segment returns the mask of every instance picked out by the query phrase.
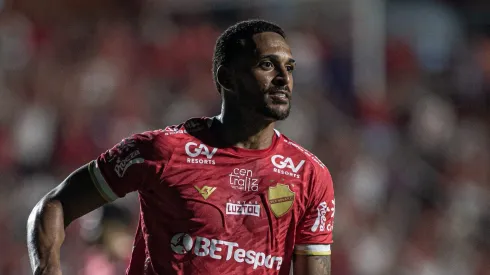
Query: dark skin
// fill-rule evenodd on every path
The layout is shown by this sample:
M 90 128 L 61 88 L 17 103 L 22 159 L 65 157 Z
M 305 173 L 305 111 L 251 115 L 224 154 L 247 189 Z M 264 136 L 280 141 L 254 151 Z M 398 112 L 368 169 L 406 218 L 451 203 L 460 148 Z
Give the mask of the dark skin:
M 61 274 L 60 263 L 60 249 L 65 237 L 65 228 L 74 220 L 108 203 L 100 194 L 93 183 L 86 164 L 71 174 L 58 186 L 41 199 L 32 211 L 29 217 L 27 227 L 27 241 L 30 259 L 34 274 L 38 274 L 57 275 Z
M 222 65 L 218 70 L 218 81 L 222 88 L 222 110 L 219 120 L 221 124 L 216 128 L 219 137 L 226 144 L 243 148 L 254 149 L 264 149 L 271 146 L 275 122 L 288 116 L 292 99 L 294 61 L 289 47 L 285 40 L 278 34 L 271 32 L 255 34 L 250 40 L 244 42 L 244 53 L 227 67 Z M 28 243 L 29 255 L 34 274 L 61 275 L 60 262 L 60 249 L 65 236 L 65 228 L 74 220 L 102 206 L 107 203 L 93 184 L 86 164 L 74 172 L 58 186 L 47 194 L 34 208 L 28 220 Z M 294 275 L 330 275 L 330 256 L 310 256 L 296 255 L 293 261 Z
M 256 149 L 265 149 L 271 145 L 275 122 L 288 116 L 290 108 L 293 85 L 293 72 L 295 64 L 289 47 L 284 39 L 278 33 L 267 32 L 254 35 L 250 41 L 245 41 L 244 53 L 228 67 L 222 66 L 218 68 L 218 81 L 222 87 L 222 112 L 220 116 L 222 124 L 220 136 L 228 144 L 243 148 Z M 279 90 L 283 90 L 287 98 L 286 102 L 275 100 L 272 95 Z

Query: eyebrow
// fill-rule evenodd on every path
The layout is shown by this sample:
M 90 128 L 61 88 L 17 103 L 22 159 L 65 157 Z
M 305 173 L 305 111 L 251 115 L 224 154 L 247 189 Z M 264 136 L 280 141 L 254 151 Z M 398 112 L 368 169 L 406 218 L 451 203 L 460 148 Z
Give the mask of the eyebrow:
M 278 55 L 270 54 L 268 55 L 264 55 L 260 56 L 260 60 L 261 59 L 267 58 L 277 60 L 279 59 Z M 288 58 L 287 63 L 290 63 L 295 64 L 296 62 L 297 61 L 292 58 Z

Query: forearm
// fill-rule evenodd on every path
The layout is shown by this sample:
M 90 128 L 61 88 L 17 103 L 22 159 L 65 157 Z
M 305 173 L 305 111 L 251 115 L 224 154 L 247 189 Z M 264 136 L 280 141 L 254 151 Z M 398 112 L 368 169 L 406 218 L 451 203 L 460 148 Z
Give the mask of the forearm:
M 295 255 L 293 265 L 293 275 L 331 275 L 331 256 L 313 256 Z
M 65 237 L 65 223 L 63 215 L 63 208 L 61 203 L 56 200 L 43 199 L 33 209 L 29 217 L 27 225 L 27 242 L 30 261 L 34 274 L 45 275 L 57 275 L 61 274 L 60 261 L 60 249 Z

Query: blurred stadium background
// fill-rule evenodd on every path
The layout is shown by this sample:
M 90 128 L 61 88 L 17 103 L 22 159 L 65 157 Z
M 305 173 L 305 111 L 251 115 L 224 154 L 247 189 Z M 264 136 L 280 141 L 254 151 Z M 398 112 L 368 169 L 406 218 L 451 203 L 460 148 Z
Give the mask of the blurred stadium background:
M 289 41 L 298 62 L 293 111 L 290 119 L 280 124 L 280 130 L 319 156 L 329 166 L 335 182 L 337 207 L 333 267 L 334 275 L 490 275 L 490 2 L 484 0 L 394 1 L 372 0 L 205 0 L 117 0 L 108 1 L 86 0 L 0 0 L 0 275 L 30 274 L 25 242 L 26 218 L 35 203 L 74 169 L 89 161 L 129 134 L 179 123 L 191 116 L 218 114 L 220 101 L 211 78 L 211 59 L 215 39 L 224 28 L 238 20 L 259 17 L 279 23 L 289 35 Z M 70 226 L 62 252 L 64 274 L 91 275 L 122 274 L 127 264 L 138 211 L 137 201 L 134 195 L 93 213 Z

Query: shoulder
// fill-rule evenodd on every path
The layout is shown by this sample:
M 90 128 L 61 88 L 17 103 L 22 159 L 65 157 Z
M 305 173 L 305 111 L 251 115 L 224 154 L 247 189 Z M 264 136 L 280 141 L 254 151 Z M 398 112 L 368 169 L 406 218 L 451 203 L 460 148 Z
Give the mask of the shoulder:
M 334 188 L 332 177 L 329 170 L 323 162 L 318 157 L 295 142 L 283 135 L 281 137 L 282 146 L 281 147 L 282 153 L 289 158 L 283 158 L 284 166 L 297 169 L 295 177 L 302 179 L 302 184 L 305 185 L 306 190 L 303 194 L 310 200 L 314 200 L 314 198 L 323 198 L 333 196 Z M 272 159 L 273 165 L 277 167 L 278 163 L 274 163 L 274 159 Z
M 122 140 L 120 144 L 114 148 L 129 147 L 136 147 L 148 155 L 157 155 L 166 154 L 176 146 L 180 145 L 183 142 L 189 140 L 192 136 L 209 128 L 211 119 L 207 118 L 192 118 L 179 124 L 166 126 L 165 128 L 146 131 L 132 135 Z
M 283 155 L 276 156 L 276 160 L 280 159 L 284 162 L 288 162 L 291 167 L 300 168 L 304 169 L 303 173 L 312 178 L 321 178 L 325 177 L 330 178 L 330 173 L 327 167 L 317 156 L 286 136 L 280 133 L 281 137 L 281 150 L 279 153 L 285 154 Z
M 191 118 L 179 124 L 166 126 L 164 129 L 158 130 L 156 131 L 158 135 L 159 139 L 165 139 L 169 140 L 185 138 L 201 132 L 205 132 L 205 130 L 209 129 L 212 123 L 212 118 L 204 117 L 199 118 Z
M 283 134 L 279 134 L 281 135 L 281 140 L 283 148 L 283 151 L 301 158 L 314 170 L 328 170 L 325 164 L 314 154 L 304 148 L 300 145 Z

